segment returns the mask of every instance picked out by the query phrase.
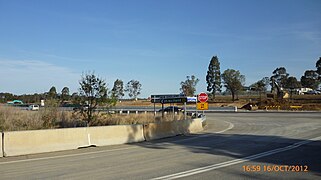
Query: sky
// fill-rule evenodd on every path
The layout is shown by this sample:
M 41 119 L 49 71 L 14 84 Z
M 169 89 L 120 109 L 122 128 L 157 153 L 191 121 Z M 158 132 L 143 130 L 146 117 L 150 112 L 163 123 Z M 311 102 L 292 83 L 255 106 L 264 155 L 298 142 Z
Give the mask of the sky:
M 306 70 L 315 69 L 316 62 L 321 56 L 321 0 L 179 0 L 54 0 L 0 0 L 0 92 L 7 92 L 17 94 L 28 94 L 48 92 L 53 85 L 59 93 L 65 86 L 69 87 L 71 92 L 78 92 L 79 82 L 83 73 L 93 72 L 98 76 L 106 81 L 110 90 L 115 80 L 120 79 L 126 83 L 133 79 L 141 82 L 142 88 L 140 98 L 146 98 L 153 94 L 175 94 L 180 93 L 180 82 L 186 80 L 186 76 L 194 75 L 200 80 L 196 88 L 198 93 L 206 91 L 206 73 L 212 56 L 218 56 L 222 72 L 227 69 L 239 70 L 246 78 L 246 85 L 250 85 L 264 77 L 270 77 L 275 69 L 279 67 L 285 67 L 288 73 L 299 80 Z

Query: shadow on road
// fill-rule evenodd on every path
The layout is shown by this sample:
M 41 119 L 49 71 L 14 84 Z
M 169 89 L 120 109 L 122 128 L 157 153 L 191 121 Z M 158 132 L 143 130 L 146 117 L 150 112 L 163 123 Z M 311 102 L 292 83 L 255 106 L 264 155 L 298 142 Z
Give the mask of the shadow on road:
M 237 159 L 244 159 L 251 156 L 273 150 L 286 147 L 297 143 L 301 143 L 306 140 L 298 139 L 291 139 L 278 136 L 245 135 L 243 134 L 215 134 L 207 133 L 209 134 L 195 135 L 181 136 L 170 138 L 135 144 L 142 147 L 161 150 L 162 149 L 170 149 L 174 146 L 180 146 L 186 148 L 191 152 L 196 153 L 204 153 L 214 155 L 230 157 Z M 280 165 L 292 165 L 307 166 L 310 173 L 312 172 L 319 176 L 321 175 L 321 141 L 310 141 L 296 148 L 251 160 L 246 164 L 257 165 L 252 162 L 262 163 L 267 166 L 273 164 Z M 219 161 L 214 163 L 220 163 Z

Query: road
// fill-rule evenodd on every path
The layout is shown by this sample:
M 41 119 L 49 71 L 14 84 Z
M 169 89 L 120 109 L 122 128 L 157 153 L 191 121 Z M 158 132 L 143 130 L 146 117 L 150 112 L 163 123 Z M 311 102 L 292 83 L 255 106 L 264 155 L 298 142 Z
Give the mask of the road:
M 207 114 L 207 129 L 202 133 L 186 136 L 180 136 L 149 142 L 103 147 L 98 147 L 51 153 L 14 157 L 0 158 L 0 179 L 174 179 L 178 178 L 185 179 L 302 179 L 320 179 L 321 173 L 321 113 L 215 113 Z M 302 172 L 291 172 L 293 170 Z

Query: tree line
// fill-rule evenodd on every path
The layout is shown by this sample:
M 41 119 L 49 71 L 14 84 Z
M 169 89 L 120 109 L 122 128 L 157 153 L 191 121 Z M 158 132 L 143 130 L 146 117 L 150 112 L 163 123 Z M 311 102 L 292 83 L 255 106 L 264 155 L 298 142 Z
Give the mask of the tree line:
M 62 105 L 75 104 L 79 104 L 81 100 L 84 96 L 90 96 L 94 97 L 92 93 L 96 90 L 106 91 L 104 96 L 109 97 L 106 99 L 121 100 L 125 95 L 126 92 L 130 98 L 137 100 L 138 96 L 141 92 L 141 87 L 142 87 L 141 83 L 137 80 L 130 80 L 125 86 L 123 81 L 119 79 L 115 80 L 113 86 L 111 90 L 108 89 L 105 80 L 104 80 L 93 73 L 89 72 L 90 73 L 83 74 L 79 83 L 80 87 L 77 92 L 71 93 L 69 87 L 64 87 L 59 93 L 54 85 L 51 87 L 48 92 L 31 94 L 15 95 L 11 93 L 0 93 L 0 103 L 5 103 L 13 100 L 18 99 L 28 104 L 34 103 L 38 103 L 42 100 L 54 100 L 58 101 Z
M 315 67 L 317 68 L 314 70 L 306 70 L 300 80 L 299 82 L 296 77 L 290 76 L 287 72 L 285 67 L 280 67 L 275 69 L 272 73 L 272 77 L 264 77 L 251 85 L 247 88 L 252 91 L 256 91 L 260 93 L 267 92 L 268 86 L 275 87 L 273 81 L 277 83 L 280 88 L 288 90 L 292 93 L 295 89 L 303 87 L 306 88 L 316 89 L 320 86 L 321 82 L 321 57 L 317 61 Z M 231 93 L 233 102 L 238 94 L 245 89 L 245 76 L 241 74 L 239 70 L 228 69 L 221 73 L 220 67 L 220 63 L 217 56 L 213 56 L 210 61 L 207 72 L 206 79 L 207 86 L 207 90 L 210 95 L 211 99 L 214 100 L 216 94 L 222 92 L 222 87 L 224 86 L 227 92 Z M 180 82 L 181 88 L 180 87 L 181 92 L 188 96 L 193 96 L 196 91 L 196 86 L 199 81 L 200 80 L 193 75 L 191 76 L 187 76 L 187 80 Z

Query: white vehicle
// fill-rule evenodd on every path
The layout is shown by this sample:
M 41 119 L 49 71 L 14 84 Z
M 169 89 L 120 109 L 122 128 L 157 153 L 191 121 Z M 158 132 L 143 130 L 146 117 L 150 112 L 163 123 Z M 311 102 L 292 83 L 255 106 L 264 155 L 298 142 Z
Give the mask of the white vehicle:
M 303 95 L 307 93 L 308 91 L 312 91 L 312 89 L 310 88 L 301 88 L 297 90 L 297 91 L 299 95 Z
M 34 111 L 38 111 L 39 109 L 39 105 L 31 105 L 26 109 L 29 110 Z

